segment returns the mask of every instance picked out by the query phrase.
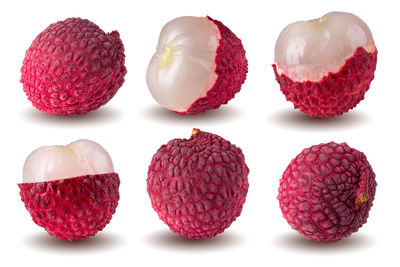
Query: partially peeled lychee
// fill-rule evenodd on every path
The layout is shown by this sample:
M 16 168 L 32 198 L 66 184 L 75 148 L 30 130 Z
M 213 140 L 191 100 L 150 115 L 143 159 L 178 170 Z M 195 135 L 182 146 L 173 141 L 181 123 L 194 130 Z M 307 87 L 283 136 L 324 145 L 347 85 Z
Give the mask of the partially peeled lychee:
M 295 108 L 314 117 L 326 118 L 341 115 L 354 107 L 362 100 L 373 79 L 377 61 L 377 52 L 372 34 L 366 24 L 359 18 L 351 13 L 339 12 L 331 12 L 318 19 L 294 22 L 286 27 L 279 36 L 275 48 L 275 62 L 273 66 L 276 78 L 287 100 L 293 102 Z
M 184 114 L 194 114 L 217 108 L 226 103 L 239 91 L 246 78 L 247 70 L 247 62 L 241 40 L 224 25 L 220 22 L 209 17 L 191 17 L 187 16 L 177 18 L 167 23 L 163 28 L 160 34 L 157 49 L 150 62 L 147 71 L 147 85 L 154 99 L 161 105 L 177 113 Z
M 93 236 L 108 224 L 117 207 L 119 198 L 119 186 L 120 182 L 118 174 L 114 172 L 112 160 L 106 150 L 98 144 L 89 140 L 79 140 L 66 146 L 46 146 L 38 148 L 29 155 L 24 165 L 23 172 L 23 182 L 19 184 L 21 198 L 35 223 L 44 228 L 49 234 L 62 240 L 76 240 Z

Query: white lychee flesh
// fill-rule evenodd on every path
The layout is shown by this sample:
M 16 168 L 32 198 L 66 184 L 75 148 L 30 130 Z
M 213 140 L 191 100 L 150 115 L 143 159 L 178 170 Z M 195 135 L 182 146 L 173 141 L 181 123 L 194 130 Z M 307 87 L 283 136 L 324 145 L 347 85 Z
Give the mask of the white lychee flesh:
M 182 112 L 186 110 L 199 98 L 206 96 L 208 90 L 211 89 L 217 78 L 215 71 L 216 65 L 215 60 L 218 41 L 220 37 L 218 29 L 213 22 L 206 18 L 185 16 L 177 18 L 167 23 L 163 28 L 160 34 L 156 52 L 153 56 L 148 67 L 146 77 L 148 87 L 154 99 L 161 105 L 171 110 Z
M 61 146 L 57 145 L 53 146 L 43 146 L 33 151 L 28 157 L 25 162 L 23 170 L 23 182 L 26 183 L 44 182 L 72 178 L 87 175 L 95 175 L 100 174 L 113 173 L 114 169 L 112 161 L 109 155 L 105 149 L 97 143 L 89 140 L 82 139 L 65 146 Z
M 375 46 L 372 34 L 366 23 L 356 16 L 350 13 L 340 12 L 331 12 L 320 18 L 312 20 L 295 22 L 287 26 L 280 34 L 276 43 L 275 50 L 275 62 L 277 69 L 279 75 L 283 73 L 294 81 L 318 81 L 330 72 L 334 73 L 338 72 L 348 59 L 352 57 L 357 48 L 362 47 L 368 52 L 375 52 Z

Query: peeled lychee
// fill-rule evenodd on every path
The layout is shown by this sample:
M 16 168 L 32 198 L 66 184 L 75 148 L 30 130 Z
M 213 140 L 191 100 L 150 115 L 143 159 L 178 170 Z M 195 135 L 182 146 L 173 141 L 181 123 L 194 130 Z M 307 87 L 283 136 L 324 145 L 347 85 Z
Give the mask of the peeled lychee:
M 359 18 L 351 13 L 337 12 L 331 12 L 318 19 L 294 22 L 286 27 L 279 36 L 275 48 L 275 63 L 273 67 L 276 77 L 281 89 L 287 100 L 293 102 L 295 108 L 314 117 L 326 118 L 341 115 L 353 108 L 362 100 L 373 79 L 377 61 L 377 52 L 372 35 L 367 25 Z
M 174 233 L 192 239 L 209 238 L 223 232 L 241 213 L 248 189 L 248 177 L 249 170 L 246 164 L 242 150 L 220 136 L 194 129 L 190 139 L 174 139 L 161 146 L 153 157 L 148 171 L 147 188 L 153 208 L 158 214 L 160 219 L 164 221 Z
M 147 85 L 154 99 L 161 105 L 177 113 L 184 114 L 193 114 L 203 112 L 207 110 L 219 108 L 221 104 L 226 104 L 239 91 L 246 78 L 247 70 L 247 62 L 241 40 L 224 25 L 220 22 L 209 17 L 191 17 L 187 16 L 174 19 L 165 25 L 160 34 L 157 49 L 149 64 L 147 71 Z
M 278 199 L 283 216 L 291 227 L 310 240 L 330 242 L 328 241 L 336 241 L 348 236 L 357 231 L 366 222 L 374 199 L 376 187 L 375 175 L 365 155 L 361 152 L 350 147 L 345 143 L 339 144 L 331 142 L 326 144 L 315 145 L 302 151 L 288 166 L 280 180 Z
M 108 153 L 98 144 L 89 140 L 79 140 L 66 146 L 47 146 L 41 147 L 31 153 L 24 164 L 23 175 L 23 182 L 19 184 L 21 198 L 35 223 L 44 228 L 49 234 L 62 240 L 66 239 L 70 241 L 89 237 L 94 235 L 108 224 L 117 207 L 119 198 L 119 187 L 120 181 L 117 173 L 115 173 L 112 161 Z
M 52 24 L 37 36 L 26 53 L 21 70 L 21 81 L 25 93 L 35 108 L 48 114 L 68 116 L 79 114 L 83 114 L 96 109 L 105 104 L 113 97 L 124 82 L 124 77 L 127 71 L 124 65 L 125 60 L 124 47 L 117 31 L 106 34 L 95 24 L 86 19 L 76 18 L 71 18 Z

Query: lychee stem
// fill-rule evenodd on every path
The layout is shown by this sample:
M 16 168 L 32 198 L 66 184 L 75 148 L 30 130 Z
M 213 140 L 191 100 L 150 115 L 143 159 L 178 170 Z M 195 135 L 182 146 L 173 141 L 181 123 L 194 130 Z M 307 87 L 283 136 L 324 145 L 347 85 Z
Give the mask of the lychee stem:
M 367 200 L 371 197 L 370 196 L 368 192 L 363 192 L 362 194 L 355 199 L 355 205 L 356 209 L 358 209 L 360 204 L 365 203 L 363 202 L 369 201 Z
M 165 51 L 162 57 L 161 58 L 158 62 L 160 64 L 166 65 L 170 60 L 171 54 L 171 48 L 166 46 Z
M 358 209 L 360 204 L 365 203 L 370 197 L 369 193 L 368 192 L 368 180 L 370 173 L 370 171 L 369 170 L 364 168 L 365 167 L 361 167 L 361 175 L 359 184 L 359 188 L 357 191 L 357 196 L 355 200 L 355 208 Z
M 109 32 L 109 35 L 113 35 L 117 37 L 120 37 L 119 32 L 117 30 L 113 30 L 110 34 Z
M 192 136 L 193 136 L 200 132 L 201 131 L 197 128 L 193 128 L 192 132 Z

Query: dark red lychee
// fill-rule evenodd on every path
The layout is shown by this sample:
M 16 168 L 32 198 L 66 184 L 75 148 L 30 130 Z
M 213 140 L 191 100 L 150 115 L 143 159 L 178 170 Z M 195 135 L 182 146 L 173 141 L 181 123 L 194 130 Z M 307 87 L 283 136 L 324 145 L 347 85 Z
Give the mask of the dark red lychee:
M 48 114 L 68 116 L 79 114 L 83 114 L 96 109 L 105 104 L 113 97 L 124 82 L 124 77 L 127 72 L 125 65 L 124 47 L 117 31 L 107 34 L 96 25 L 88 20 L 79 18 L 70 18 L 65 20 L 52 24 L 37 36 L 26 53 L 21 70 L 21 81 L 25 93 L 35 108 Z
M 148 171 L 147 188 L 153 208 L 158 214 L 160 219 L 164 221 L 174 233 L 192 239 L 209 238 L 223 232 L 241 213 L 248 189 L 248 177 L 249 170 L 246 164 L 242 150 L 220 136 L 194 129 L 190 139 L 174 139 L 161 146 L 153 157 Z
M 310 240 L 330 242 L 328 241 L 336 241 L 348 236 L 357 231 L 366 222 L 374 199 L 376 187 L 375 175 L 365 155 L 361 152 L 350 147 L 345 143 L 339 144 L 331 142 L 326 144 L 316 145 L 303 150 L 289 165 L 280 180 L 278 199 L 283 216 L 291 227 Z

